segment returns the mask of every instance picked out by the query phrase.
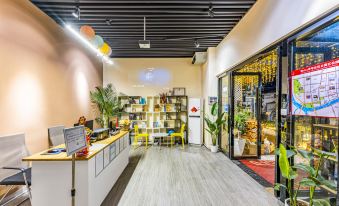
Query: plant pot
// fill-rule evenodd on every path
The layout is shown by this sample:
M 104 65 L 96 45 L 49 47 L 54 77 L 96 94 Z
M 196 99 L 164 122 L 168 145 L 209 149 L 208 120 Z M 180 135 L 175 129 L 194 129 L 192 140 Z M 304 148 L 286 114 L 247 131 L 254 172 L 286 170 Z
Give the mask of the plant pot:
M 129 131 L 130 127 L 130 125 L 122 125 L 121 128 L 122 131 Z
M 217 153 L 218 151 L 218 145 L 212 145 L 211 148 L 211 152 L 213 153 Z
M 309 206 L 309 203 L 303 200 L 299 199 L 297 199 L 297 206 Z M 286 198 L 288 199 L 285 199 L 285 206 L 290 206 L 289 201 L 290 203 L 290 198 Z

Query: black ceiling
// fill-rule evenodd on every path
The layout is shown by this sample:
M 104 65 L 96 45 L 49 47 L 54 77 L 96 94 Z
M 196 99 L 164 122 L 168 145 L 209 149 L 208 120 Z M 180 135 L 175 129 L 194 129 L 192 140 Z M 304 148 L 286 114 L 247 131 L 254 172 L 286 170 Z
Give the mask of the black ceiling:
M 113 51 L 111 57 L 192 57 L 195 51 L 206 51 L 208 47 L 213 47 L 218 45 L 219 43 L 229 32 L 252 6 L 256 0 L 215 0 L 211 1 L 197 0 L 79 0 L 32 0 L 33 3 L 60 24 L 69 23 L 77 27 L 84 25 L 89 25 L 93 27 L 98 35 L 102 36 L 106 42 L 110 45 Z M 138 40 L 143 40 L 143 21 L 144 15 L 146 18 L 146 39 L 151 41 L 151 49 L 139 49 Z M 80 21 L 71 15 L 76 8 L 77 5 L 80 9 Z M 195 40 L 201 45 L 196 49 Z M 212 7 L 212 14 L 208 11 Z M 110 19 L 110 25 L 106 22 Z

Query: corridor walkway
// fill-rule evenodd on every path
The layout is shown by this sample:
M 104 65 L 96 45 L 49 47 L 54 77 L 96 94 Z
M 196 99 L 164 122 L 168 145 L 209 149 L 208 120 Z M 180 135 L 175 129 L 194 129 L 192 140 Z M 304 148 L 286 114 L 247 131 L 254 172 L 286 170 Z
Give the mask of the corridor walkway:
M 149 205 L 172 206 L 184 205 L 187 206 L 209 205 L 238 206 L 271 206 L 280 205 L 279 201 L 271 194 L 267 192 L 264 188 L 234 164 L 226 157 L 222 153 L 213 154 L 203 147 L 189 147 L 184 150 L 178 147 L 173 149 L 164 147 L 160 150 L 157 146 L 152 146 L 145 153 L 143 148 L 139 148 L 131 153 L 139 154 L 140 158 L 136 166 L 133 174 L 126 174 L 131 176 L 126 188 L 116 185 L 119 189 L 113 189 L 102 205 L 114 205 L 114 199 L 108 197 L 116 195 L 120 189 L 124 189 L 119 204 L 121 206 Z M 124 179 L 125 171 L 119 179 Z

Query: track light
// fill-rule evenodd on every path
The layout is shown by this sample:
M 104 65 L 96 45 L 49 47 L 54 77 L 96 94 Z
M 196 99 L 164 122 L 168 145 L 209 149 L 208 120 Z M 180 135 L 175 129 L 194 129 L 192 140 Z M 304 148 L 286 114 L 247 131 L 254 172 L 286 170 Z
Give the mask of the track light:
M 111 25 L 111 20 L 110 19 L 106 19 L 106 21 L 105 21 L 107 25 Z
M 194 43 L 196 48 L 199 48 L 200 46 L 199 42 L 198 42 L 196 39 Z
M 78 6 L 77 5 L 72 13 L 73 16 L 79 20 L 80 20 L 80 7 Z
M 215 13 L 214 14 L 212 5 L 210 5 L 208 11 L 208 17 L 209 15 L 212 19 L 214 17 Z

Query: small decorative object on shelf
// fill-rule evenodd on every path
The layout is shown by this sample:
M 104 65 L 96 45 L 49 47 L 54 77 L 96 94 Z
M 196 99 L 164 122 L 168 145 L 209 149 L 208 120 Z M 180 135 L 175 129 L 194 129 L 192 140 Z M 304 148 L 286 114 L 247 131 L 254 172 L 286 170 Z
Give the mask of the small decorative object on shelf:
M 122 120 L 120 120 L 119 123 L 122 131 L 128 131 L 130 126 L 130 120 L 126 119 Z
M 161 93 L 159 94 L 160 98 L 160 103 L 162 104 L 166 104 L 167 102 L 166 94 L 165 93 Z
M 185 96 L 186 95 L 186 91 L 185 88 L 181 87 L 176 87 L 178 88 L 173 88 L 173 95 L 176 96 Z

